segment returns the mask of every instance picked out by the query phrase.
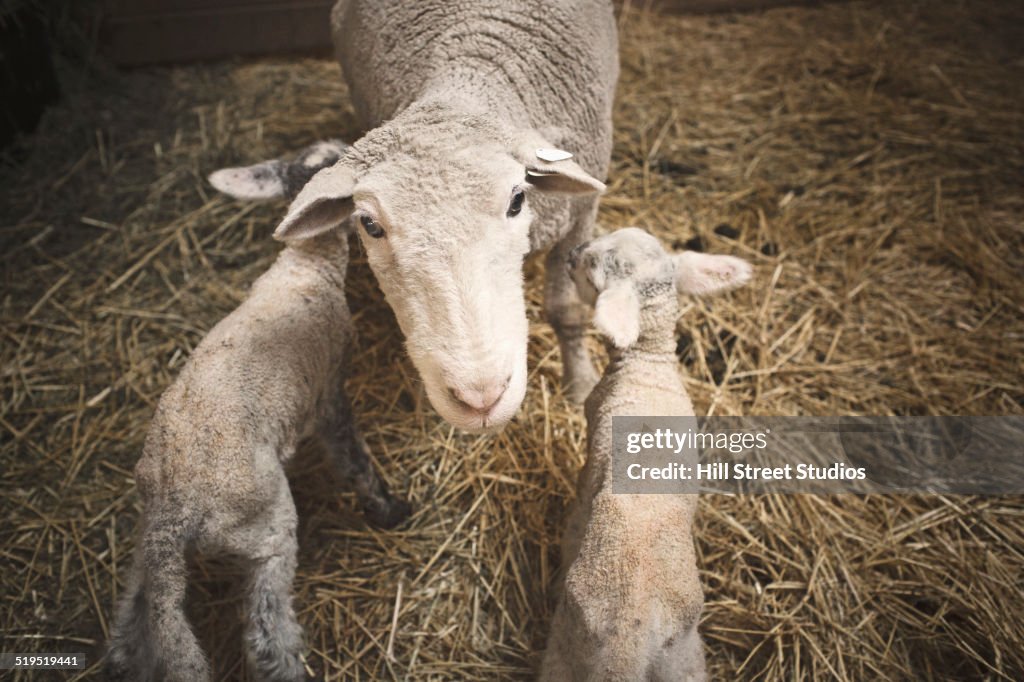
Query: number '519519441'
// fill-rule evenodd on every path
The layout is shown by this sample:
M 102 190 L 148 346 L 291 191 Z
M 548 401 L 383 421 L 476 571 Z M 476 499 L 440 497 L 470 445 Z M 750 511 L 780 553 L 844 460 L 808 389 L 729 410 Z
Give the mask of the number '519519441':
M 84 654 L 78 653 L 74 654 L 56 653 L 52 654 L 44 653 L 29 654 L 7 653 L 0 653 L 0 670 L 7 669 L 80 669 L 86 667 L 86 658 Z

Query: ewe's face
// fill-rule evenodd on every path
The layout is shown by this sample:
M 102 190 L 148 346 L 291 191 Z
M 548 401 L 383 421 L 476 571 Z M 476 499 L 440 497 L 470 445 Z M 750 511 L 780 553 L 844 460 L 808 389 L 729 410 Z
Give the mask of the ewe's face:
M 354 192 L 353 224 L 367 251 L 369 263 L 406 337 L 409 354 L 423 379 L 432 405 L 451 424 L 470 431 L 498 428 L 508 422 L 521 404 L 526 388 L 527 323 L 523 290 L 522 264 L 529 247 L 528 233 L 531 215 L 523 165 L 494 149 L 470 148 L 442 160 L 402 155 L 375 166 L 361 176 Z
M 674 272 L 671 259 L 656 238 L 644 231 L 636 228 L 623 228 L 576 247 L 571 253 L 568 265 L 571 276 L 584 303 L 594 305 L 598 296 L 608 288 L 627 281 L 636 285 L 639 294 L 671 286 Z
M 525 396 L 527 333 L 521 262 L 529 249 L 530 194 L 591 195 L 604 191 L 604 185 L 584 171 L 567 152 L 554 149 L 536 130 L 499 130 L 487 115 L 466 116 L 435 103 L 402 113 L 402 121 L 373 130 L 347 150 L 342 159 L 314 175 L 296 197 L 274 235 L 285 242 L 307 240 L 350 219 L 367 251 L 368 259 L 406 337 L 409 353 L 423 380 L 431 403 L 448 422 L 467 431 L 500 428 L 512 418 Z

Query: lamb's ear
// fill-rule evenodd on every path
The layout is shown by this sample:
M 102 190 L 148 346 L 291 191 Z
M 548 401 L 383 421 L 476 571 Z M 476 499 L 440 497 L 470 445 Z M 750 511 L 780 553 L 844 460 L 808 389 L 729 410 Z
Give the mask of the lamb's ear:
M 626 279 L 615 283 L 600 293 L 595 302 L 594 324 L 598 331 L 620 349 L 626 349 L 638 340 L 640 329 L 640 302 L 632 283 Z
M 337 227 L 347 219 L 354 209 L 352 195 L 355 185 L 355 176 L 352 170 L 341 164 L 320 171 L 306 184 L 292 203 L 285 217 L 274 232 L 274 238 L 283 241 L 307 239 Z
M 745 284 L 752 276 L 752 267 L 748 262 L 736 257 L 724 255 L 716 255 L 687 251 L 673 256 L 676 289 L 679 293 L 702 296 L 722 292 Z
M 245 200 L 266 200 L 278 198 L 294 198 L 308 181 L 320 170 L 334 165 L 347 151 L 349 146 L 340 140 L 329 139 L 315 142 L 296 153 L 292 160 L 275 159 L 244 167 L 225 168 L 214 172 L 208 177 L 210 184 L 219 191 L 235 198 Z
M 590 194 L 603 192 L 606 188 L 605 184 L 590 175 L 572 159 L 573 154 L 565 150 L 557 148 L 537 132 L 532 130 L 521 134 L 514 143 L 512 152 L 514 157 L 526 166 L 526 180 L 540 191 L 550 193 L 572 195 Z
M 245 167 L 223 168 L 210 174 L 207 179 L 216 190 L 235 198 L 245 200 L 267 200 L 284 197 L 286 193 L 285 177 L 287 172 L 284 162 L 278 160 L 272 160 Z

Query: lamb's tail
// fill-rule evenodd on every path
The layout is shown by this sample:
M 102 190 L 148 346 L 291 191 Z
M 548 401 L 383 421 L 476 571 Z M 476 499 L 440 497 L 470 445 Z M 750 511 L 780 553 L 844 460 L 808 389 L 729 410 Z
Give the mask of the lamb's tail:
M 186 547 L 191 533 L 187 523 L 158 521 L 147 526 L 142 534 L 128 586 L 118 605 L 109 650 L 105 664 L 108 679 L 117 680 L 201 682 L 209 679 L 209 668 L 204 654 L 187 620 L 184 608 L 187 579 Z
M 251 166 L 226 168 L 213 172 L 207 180 L 218 190 L 235 198 L 246 200 L 266 200 L 278 198 L 294 198 L 312 177 L 320 170 L 334 165 L 348 151 L 349 145 L 339 140 L 330 139 L 317 142 L 299 151 L 292 160 L 276 159 L 265 161 Z

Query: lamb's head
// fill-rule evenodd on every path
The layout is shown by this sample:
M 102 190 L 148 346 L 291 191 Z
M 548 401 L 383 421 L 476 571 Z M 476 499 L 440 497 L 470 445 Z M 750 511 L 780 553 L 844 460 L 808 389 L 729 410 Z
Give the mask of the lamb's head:
M 411 129 L 407 120 L 399 131 L 394 125 L 376 129 L 358 142 L 337 164 L 318 173 L 298 195 L 274 235 L 283 240 L 304 239 L 348 218 L 363 242 L 370 264 L 406 338 L 409 354 L 423 379 L 430 402 L 448 422 L 467 431 L 494 429 L 506 424 L 518 410 L 526 391 L 527 324 L 521 264 L 530 247 L 531 195 L 535 193 L 579 194 L 600 192 L 604 187 L 572 161 L 536 149 L 548 147 L 536 132 L 504 133 L 486 122 L 470 117 Z
M 688 251 L 675 254 L 666 251 L 655 237 L 638 228 L 623 228 L 576 247 L 570 254 L 568 267 L 581 299 L 594 307 L 594 325 L 618 349 L 628 348 L 644 335 L 668 335 L 675 329 L 676 294 L 709 295 L 737 287 L 749 281 L 752 270 L 750 264 L 740 258 Z

